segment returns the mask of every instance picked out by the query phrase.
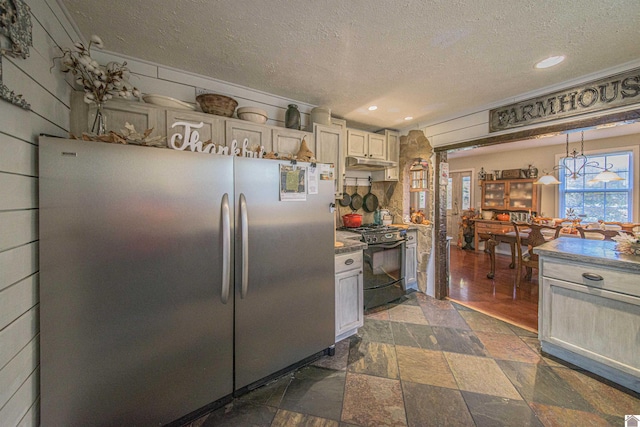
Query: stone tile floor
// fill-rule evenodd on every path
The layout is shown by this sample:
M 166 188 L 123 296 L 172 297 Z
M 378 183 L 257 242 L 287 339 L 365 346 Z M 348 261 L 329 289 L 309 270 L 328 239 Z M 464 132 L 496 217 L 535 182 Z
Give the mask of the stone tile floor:
M 227 426 L 311 426 L 315 427 L 384 426 L 623 426 L 625 414 L 640 414 L 640 395 L 619 387 L 582 370 L 541 355 L 536 334 L 448 301 L 435 300 L 420 293 L 413 293 L 402 300 L 366 313 L 365 324 L 358 334 L 337 343 L 335 357 L 325 356 L 315 362 L 236 399 L 230 404 L 192 423 L 190 427 Z

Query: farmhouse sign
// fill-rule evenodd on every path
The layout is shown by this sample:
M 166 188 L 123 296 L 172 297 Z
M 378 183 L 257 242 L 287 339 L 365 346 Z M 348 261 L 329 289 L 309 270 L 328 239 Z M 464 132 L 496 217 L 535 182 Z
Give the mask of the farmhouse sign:
M 494 132 L 586 114 L 629 105 L 640 102 L 640 68 L 636 69 L 553 93 L 491 110 L 489 121 L 489 131 Z

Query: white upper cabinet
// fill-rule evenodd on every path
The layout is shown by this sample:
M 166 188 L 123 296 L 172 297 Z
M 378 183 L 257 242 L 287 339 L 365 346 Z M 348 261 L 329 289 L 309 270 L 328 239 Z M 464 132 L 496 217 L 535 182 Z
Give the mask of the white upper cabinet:
M 225 124 L 226 128 L 226 145 L 230 147 L 235 139 L 240 147 L 247 138 L 249 148 L 257 147 L 264 147 L 264 152 L 269 152 L 273 151 L 272 136 L 271 129 L 262 125 L 246 121 L 245 120 L 227 119 Z
M 372 134 L 368 134 L 368 154 L 370 158 L 375 159 L 383 160 L 387 160 L 387 148 L 386 139 L 384 135 Z
M 368 157 L 368 148 L 367 143 L 368 133 L 363 131 L 348 129 L 347 132 L 347 156 L 362 157 Z
M 385 130 L 383 135 L 378 135 L 384 137 L 387 151 L 387 156 L 386 160 L 394 162 L 397 164 L 399 163 L 399 133 L 395 131 Z M 372 171 L 372 181 L 398 181 L 399 177 L 399 165 L 394 167 L 387 168 L 381 171 Z
M 371 133 L 357 130 L 349 129 L 347 132 L 347 156 L 383 160 L 387 160 L 388 153 L 387 144 L 387 140 L 385 135 Z
M 314 124 L 314 130 L 316 150 L 316 157 L 318 162 L 323 163 L 330 163 L 334 165 L 335 183 L 335 194 L 336 198 L 342 197 L 343 185 L 343 179 L 345 170 L 344 141 L 344 132 L 340 127 Z
M 315 143 L 312 133 L 297 130 L 282 128 L 276 128 L 272 130 L 273 151 L 279 154 L 279 156 L 288 155 L 295 156 L 299 150 L 303 139 L 305 139 L 307 145 L 310 150 L 315 153 Z

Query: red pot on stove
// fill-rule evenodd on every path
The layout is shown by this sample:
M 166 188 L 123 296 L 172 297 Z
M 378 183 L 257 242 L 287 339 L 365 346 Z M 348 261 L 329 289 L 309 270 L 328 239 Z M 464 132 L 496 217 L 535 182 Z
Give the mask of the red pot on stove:
M 353 213 L 345 215 L 343 215 L 342 218 L 344 226 L 350 228 L 356 228 L 361 226 L 362 224 L 362 215 Z

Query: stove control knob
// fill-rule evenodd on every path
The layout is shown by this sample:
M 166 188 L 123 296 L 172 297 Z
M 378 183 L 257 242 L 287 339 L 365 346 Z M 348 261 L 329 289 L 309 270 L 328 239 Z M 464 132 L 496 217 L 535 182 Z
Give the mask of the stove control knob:
M 377 237 L 375 236 L 373 236 L 370 238 L 371 242 L 371 243 L 375 243 L 377 241 Z

